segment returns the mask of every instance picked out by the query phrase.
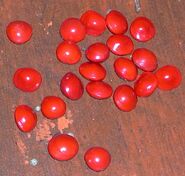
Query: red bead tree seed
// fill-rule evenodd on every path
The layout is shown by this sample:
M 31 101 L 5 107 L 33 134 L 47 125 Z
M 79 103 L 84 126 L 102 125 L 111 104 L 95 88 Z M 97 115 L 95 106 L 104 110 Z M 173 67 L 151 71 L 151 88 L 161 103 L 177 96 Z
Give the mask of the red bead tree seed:
M 112 92 L 113 92 L 112 88 L 108 83 L 101 81 L 91 81 L 93 82 L 89 82 L 86 87 L 86 90 L 88 94 L 92 97 L 96 99 L 106 99 L 112 96 Z
M 13 82 L 16 88 L 17 88 L 23 91 L 28 92 L 32 92 L 38 89 L 42 81 L 42 78 L 40 73 L 36 70 L 32 68 L 19 68 L 19 70 L 18 68 L 14 74 L 13 81 Z
M 128 25 L 126 17 L 120 12 L 115 10 L 111 10 L 106 16 L 106 24 L 110 32 L 114 34 L 123 34 L 127 31 L 128 27 Z
M 141 42 L 145 42 L 151 40 L 155 35 L 156 31 L 154 26 L 150 19 L 149 19 L 145 17 L 137 17 L 136 20 L 135 18 L 131 24 L 130 29 L 130 33 L 134 39 Z
M 157 65 L 157 59 L 155 54 L 151 51 L 145 48 L 139 48 L 135 50 L 134 51 L 132 55 L 132 59 L 135 64 L 138 68 L 143 70 L 144 71 L 154 71 L 157 67 L 158 63 Z
M 68 98 L 72 100 L 75 100 L 80 99 L 83 94 L 84 90 L 83 85 L 81 81 L 74 73 L 70 72 L 69 72 L 65 74 L 61 80 L 60 87 L 62 93 Z
M 134 49 L 134 45 L 132 41 L 128 36 L 122 35 L 113 35 L 109 37 L 107 41 L 107 45 L 111 52 L 117 55 L 125 55 L 130 54 L 133 50 Z
M 139 78 L 135 83 L 134 88 L 134 90 L 137 96 L 143 97 L 147 97 L 151 95 L 156 89 L 158 84 L 157 79 L 155 75 L 156 74 L 154 74 L 150 72 L 144 72 L 146 73 L 142 73 Z
M 81 52 L 79 47 L 75 43 L 71 43 L 66 41 L 62 41 L 64 42 L 60 43 L 58 47 L 57 46 L 56 54 L 59 61 L 65 64 L 75 64 L 80 61 L 81 57 Z
M 6 29 L 6 33 L 10 41 L 11 41 L 16 44 L 23 44 L 30 40 L 30 39 L 32 35 L 32 29 L 31 25 L 24 21 L 14 21 L 10 23 L 9 23 Z
M 60 117 L 64 115 L 66 111 L 66 105 L 64 101 L 59 97 L 53 96 L 49 96 L 45 97 L 42 101 L 41 106 L 41 110 L 44 116 L 48 118 L 49 119 L 55 119 Z
M 103 43 L 98 42 L 96 43 L 95 43 L 89 46 L 86 51 L 86 56 L 90 61 L 95 62 L 102 62 L 108 59 L 109 55 L 109 48 Z
M 85 26 L 83 25 L 79 19 L 75 18 L 69 18 L 65 20 L 61 25 L 60 30 L 60 34 L 63 39 L 67 41 L 75 42 L 79 42 L 85 38 L 86 32 Z
M 106 29 L 106 25 L 105 20 L 103 16 L 97 12 L 92 10 L 89 10 L 82 14 L 82 15 L 80 19 L 82 23 L 86 26 L 86 30 L 88 35 L 97 36 L 101 35 L 105 30 Z
M 113 97 L 115 104 L 120 110 L 125 111 L 127 112 L 132 110 L 136 107 L 137 101 L 137 97 L 135 93 L 133 88 L 127 85 L 121 85 L 117 87 L 114 93 Z
M 85 152 L 84 159 L 88 167 L 94 171 L 99 172 L 104 170 L 108 167 L 111 162 L 111 156 L 109 152 L 105 149 L 101 147 L 93 147 L 89 149 Z
M 125 79 L 129 81 L 132 81 L 136 79 L 138 73 L 137 68 L 135 65 L 130 59 L 120 57 L 116 59 L 114 63 L 114 69 L 116 73 L 120 78 Z
M 37 123 L 37 117 L 34 111 L 29 106 L 25 105 L 19 105 L 18 107 L 17 105 L 15 112 L 14 111 L 14 116 L 16 124 L 18 127 L 22 132 L 28 132 L 32 131 L 35 127 Z
M 49 141 L 48 146 L 48 151 L 51 157 L 54 159 L 61 161 L 66 161 L 71 159 L 75 157 L 78 152 L 79 148 L 79 145 L 76 139 L 73 137 L 69 135 L 65 134 L 61 134 L 53 136 L 51 140 Z
M 79 71 L 81 75 L 85 78 L 89 80 L 95 81 L 99 81 L 104 79 L 106 75 L 106 71 L 104 67 L 98 63 L 88 62 L 84 62 L 86 63 L 81 64 L 79 68 Z
M 180 85 L 182 80 L 182 76 L 180 70 L 176 67 L 172 65 L 167 65 L 162 67 L 157 70 L 155 75 L 156 75 L 158 82 L 158 88 L 162 90 L 171 90 L 176 88 Z

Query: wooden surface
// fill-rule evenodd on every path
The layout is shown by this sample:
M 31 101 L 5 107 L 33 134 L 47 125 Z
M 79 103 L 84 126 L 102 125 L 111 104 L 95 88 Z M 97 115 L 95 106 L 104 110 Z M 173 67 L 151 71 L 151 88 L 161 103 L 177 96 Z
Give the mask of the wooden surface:
M 65 98 L 61 93 L 59 89 L 59 82 L 62 76 L 68 71 L 72 71 L 78 74 L 78 68 L 80 64 L 86 60 L 84 56 L 81 62 L 73 66 L 67 66 L 58 62 L 55 56 L 55 51 L 56 47 L 61 40 L 58 32 L 61 22 L 68 17 L 79 17 L 79 15 L 89 9 L 93 9 L 99 11 L 104 16 L 109 9 L 116 9 L 121 11 L 127 16 L 129 23 L 138 15 L 143 15 L 149 17 L 155 24 L 157 31 L 157 35 L 152 41 L 145 43 L 135 43 L 135 47 L 144 46 L 154 51 L 158 57 L 159 66 L 167 64 L 173 64 L 180 68 L 183 77 L 185 73 L 185 0 L 141 0 L 142 9 L 140 13 L 136 14 L 134 8 L 133 0 L 42 0 L 0 0 L 0 87 L 0 176 L 93 176 L 97 175 L 106 176 L 185 176 L 185 170 L 185 84 L 183 80 L 181 87 L 171 92 L 164 92 L 157 90 L 150 98 L 140 98 L 136 109 L 128 113 L 121 112 L 114 105 L 112 99 L 101 101 L 95 100 L 91 98 L 85 93 L 83 97 L 78 101 L 71 101 Z M 62 132 L 72 132 L 77 138 L 80 144 L 80 150 L 78 155 L 73 160 L 66 162 L 59 162 L 52 159 L 47 152 L 47 139 L 65 127 L 58 126 L 58 121 L 48 121 L 43 117 L 41 113 L 38 113 L 39 122 L 37 128 L 29 134 L 23 134 L 17 128 L 14 122 L 13 113 L 16 105 L 22 104 L 26 104 L 32 107 L 38 106 L 45 95 L 57 95 L 63 97 L 67 103 L 68 109 L 67 115 L 61 120 L 67 128 Z M 39 90 L 33 93 L 24 93 L 16 89 L 12 83 L 12 76 L 18 67 L 32 67 L 37 69 L 42 73 L 43 79 L 43 83 Z M 103 146 L 108 149 L 112 155 L 112 162 L 109 168 L 105 171 L 100 173 L 96 173 L 88 169 L 83 160 L 83 155 L 86 149 L 95 145 Z M 32 24 L 33 28 L 33 36 L 30 42 L 24 45 L 18 46 L 10 42 L 6 37 L 5 30 L 8 23 L 16 19 L 24 20 Z M 113 70 L 112 65 L 116 56 L 111 55 L 108 61 L 103 64 L 107 69 L 108 73 L 106 81 L 112 84 L 113 88 L 124 82 L 117 77 Z M 96 41 L 105 41 L 110 34 L 107 30 L 100 38 L 87 37 L 86 40 L 80 43 L 81 47 L 85 48 L 90 44 Z M 34 158 L 38 159 L 38 163 L 35 167 L 29 164 L 30 160 Z M 88 83 L 83 79 L 84 84 Z

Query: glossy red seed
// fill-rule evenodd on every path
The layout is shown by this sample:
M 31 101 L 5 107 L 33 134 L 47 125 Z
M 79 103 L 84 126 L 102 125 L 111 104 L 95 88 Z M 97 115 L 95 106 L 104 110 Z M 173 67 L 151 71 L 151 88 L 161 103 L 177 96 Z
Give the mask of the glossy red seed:
M 155 28 L 153 24 L 150 19 L 149 19 L 145 17 L 137 17 L 131 24 L 130 29 L 130 33 L 134 39 L 141 42 L 145 42 L 150 40 L 154 37 L 155 33 L 156 33 Z
M 119 109 L 123 111 L 127 111 L 127 112 L 132 110 L 136 107 L 137 101 L 137 97 L 132 87 L 131 87 L 127 85 L 121 85 L 117 87 L 114 93 L 113 97 L 115 104 Z
M 104 67 L 98 63 L 86 62 L 82 64 L 81 64 L 79 68 L 79 71 L 81 75 L 85 78 L 89 80 L 95 81 L 99 81 L 104 79 L 106 75 L 106 71 Z
M 33 110 L 29 106 L 25 105 L 19 105 L 16 109 L 14 113 L 14 116 L 16 124 L 21 131 L 24 132 L 28 132 L 32 131 L 35 127 L 37 123 L 37 117 Z
M 48 151 L 50 155 L 52 158 L 57 160 L 64 161 L 72 159 L 77 154 L 79 149 L 79 145 L 76 139 L 73 137 L 69 135 L 65 134 L 58 134 L 60 135 L 56 135 L 49 141 L 48 146 Z
M 61 81 L 60 86 L 61 92 L 68 98 L 72 100 L 76 100 L 80 98 L 83 94 L 84 90 L 83 85 L 81 81 L 74 73 L 70 72 L 66 73 L 68 74 L 65 74 Z
M 157 67 L 158 63 L 157 65 L 157 59 L 154 53 L 151 51 L 145 48 L 139 48 L 135 50 L 134 51 L 132 55 L 132 59 L 134 63 L 135 63 L 137 67 L 145 71 L 154 71 Z
M 136 79 L 138 73 L 137 68 L 133 62 L 129 59 L 121 57 L 120 57 L 116 59 L 114 63 L 114 68 L 116 73 L 120 78 L 125 79 L 129 81 L 132 81 Z
M 107 41 L 107 45 L 108 47 L 111 51 L 113 53 L 117 55 L 125 55 L 129 54 L 133 51 L 134 47 L 134 45 L 132 41 L 128 36 L 122 35 L 113 35 L 109 37 Z
M 81 52 L 79 47 L 75 43 L 71 43 L 66 41 L 61 42 L 57 48 L 56 53 L 58 60 L 64 63 L 65 64 L 75 64 L 80 61 L 81 57 Z
M 92 10 L 89 10 L 82 14 L 82 15 L 80 19 L 82 23 L 86 26 L 86 30 L 88 35 L 97 36 L 101 35 L 105 30 L 106 29 L 106 25 L 105 20 L 103 16 L 97 12 Z
M 98 99 L 104 99 L 108 98 L 112 96 L 112 92 L 113 92 L 112 88 L 108 83 L 101 81 L 91 81 L 93 82 L 89 82 L 86 87 L 86 90 L 91 97 Z
M 11 41 L 16 44 L 22 44 L 30 40 L 30 39 L 32 35 L 32 29 L 31 25 L 24 21 L 14 21 L 10 23 L 9 23 L 6 29 L 6 33 L 10 41 Z
M 106 24 L 108 28 L 110 31 L 111 32 L 114 34 L 123 34 L 127 31 L 128 27 L 128 24 L 126 19 L 124 15 L 120 12 L 115 10 L 111 10 L 106 16 Z
M 98 42 L 96 43 L 95 43 L 89 46 L 86 51 L 86 56 L 90 61 L 95 62 L 102 62 L 108 59 L 109 55 L 109 48 L 103 43 Z
M 45 97 L 42 101 L 41 106 L 41 110 L 44 116 L 48 118 L 49 119 L 55 119 L 60 117 L 64 115 L 66 111 L 66 105 L 64 101 L 59 97 L 53 96 L 49 96 Z
M 14 74 L 13 81 L 13 82 L 16 87 L 21 90 L 27 92 L 32 92 L 38 89 L 42 81 L 42 78 L 40 73 L 34 69 L 32 68 L 19 68 L 19 70 L 18 68 Z
M 86 32 L 85 26 L 83 25 L 79 19 L 75 18 L 69 18 L 65 20 L 61 25 L 60 30 L 60 34 L 63 39 L 67 41 L 75 42 L 79 42 L 85 38 Z
M 157 70 L 156 75 L 158 82 L 158 88 L 162 90 L 171 90 L 176 88 L 180 85 L 182 80 L 182 76 L 180 70 L 176 67 L 172 65 L 167 65 L 165 66 L 164 66 Z
M 88 167 L 93 170 L 97 172 L 99 172 L 105 170 L 109 165 L 111 161 L 111 156 L 109 152 L 105 149 L 101 147 L 93 147 L 89 149 L 88 149 L 84 156 L 84 159 Z
M 143 97 L 147 97 L 151 95 L 156 90 L 158 83 L 157 84 L 157 79 L 155 75 L 156 74 L 154 74 L 150 72 L 144 72 L 146 73 L 142 73 L 139 78 L 135 83 L 134 88 L 134 90 L 137 96 Z

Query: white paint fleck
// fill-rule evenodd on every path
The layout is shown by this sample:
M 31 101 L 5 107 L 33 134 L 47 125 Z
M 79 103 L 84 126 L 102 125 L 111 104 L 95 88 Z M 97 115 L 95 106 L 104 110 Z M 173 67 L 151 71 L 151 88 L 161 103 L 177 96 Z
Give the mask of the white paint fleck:
M 183 44 L 183 41 L 179 41 L 178 43 L 181 48 Z
M 30 160 L 30 165 L 35 166 L 38 164 L 38 160 L 34 158 Z
M 42 13 L 40 12 L 35 12 L 35 14 L 37 17 L 41 17 L 42 15 Z
M 43 24 L 41 23 L 37 23 L 41 26 L 43 26 Z
M 84 51 L 87 49 L 84 47 L 82 47 L 81 50 Z
M 35 107 L 35 111 L 38 112 L 42 109 L 41 108 L 39 105 Z
M 141 9 L 140 0 L 135 0 L 135 9 L 137 13 L 139 13 Z
M 46 25 L 49 27 L 51 27 L 53 24 L 53 22 L 51 21 Z
M 31 138 L 31 134 L 29 133 L 27 133 L 27 137 L 30 138 Z

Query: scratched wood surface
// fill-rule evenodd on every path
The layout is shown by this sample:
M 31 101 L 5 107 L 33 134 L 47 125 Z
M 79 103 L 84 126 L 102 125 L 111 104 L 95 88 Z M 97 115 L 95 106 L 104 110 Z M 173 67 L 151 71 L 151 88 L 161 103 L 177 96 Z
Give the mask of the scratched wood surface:
M 181 0 L 141 0 L 142 9 L 140 13 L 136 14 L 134 8 L 133 0 L 54 0 L 0 0 L 0 110 L 0 176 L 93 176 L 97 175 L 106 176 L 185 176 L 185 105 L 184 101 L 185 97 L 185 84 L 183 80 L 181 87 L 171 92 L 164 92 L 157 90 L 151 97 L 140 99 L 136 109 L 128 113 L 121 112 L 114 105 L 112 99 L 101 101 L 95 100 L 91 98 L 85 93 L 83 97 L 78 101 L 71 101 L 65 98 L 61 93 L 59 89 L 59 82 L 62 76 L 68 71 L 72 71 L 78 74 L 78 68 L 80 64 L 86 60 L 84 56 L 79 64 L 71 66 L 64 65 L 58 62 L 55 56 L 55 51 L 56 47 L 61 40 L 58 32 L 61 22 L 68 17 L 79 17 L 81 13 L 89 9 L 93 9 L 105 15 L 109 9 L 116 9 L 121 11 L 127 16 L 129 23 L 138 15 L 143 15 L 151 18 L 155 24 L 157 31 L 157 35 L 152 41 L 145 43 L 135 43 L 135 47 L 144 46 L 154 51 L 158 57 L 159 66 L 167 64 L 173 64 L 180 68 L 183 77 L 185 73 L 185 1 Z M 68 109 L 66 116 L 57 121 L 48 121 L 43 117 L 41 113 L 38 113 L 38 126 L 34 131 L 28 134 L 24 134 L 19 131 L 14 123 L 13 112 L 17 104 L 26 104 L 32 107 L 38 106 L 45 95 L 57 95 L 63 97 L 67 103 Z M 77 156 L 73 160 L 66 162 L 59 162 L 52 159 L 47 152 L 47 141 L 51 136 L 63 130 L 65 132 L 72 132 L 77 138 L 80 144 L 80 150 Z M 43 83 L 39 90 L 33 93 L 24 93 L 16 89 L 12 83 L 12 76 L 18 67 L 32 67 L 37 69 L 42 73 L 43 79 Z M 105 171 L 98 174 L 88 169 L 83 160 L 83 155 L 86 149 L 95 145 L 102 146 L 108 149 L 112 155 L 112 162 L 109 168 Z M 15 45 L 8 40 L 5 33 L 6 26 L 9 22 L 18 19 L 27 21 L 33 25 L 33 36 L 30 42 L 20 46 Z M 106 80 L 115 88 L 118 84 L 125 83 L 117 77 L 113 70 L 112 65 L 116 56 L 111 55 L 108 61 L 103 64 L 107 69 L 108 73 Z M 83 48 L 96 41 L 105 41 L 110 34 L 107 30 L 100 38 L 87 37 L 87 39 L 79 44 Z M 36 166 L 30 165 L 30 161 L 34 158 L 39 161 Z M 84 85 L 87 83 L 83 78 Z

